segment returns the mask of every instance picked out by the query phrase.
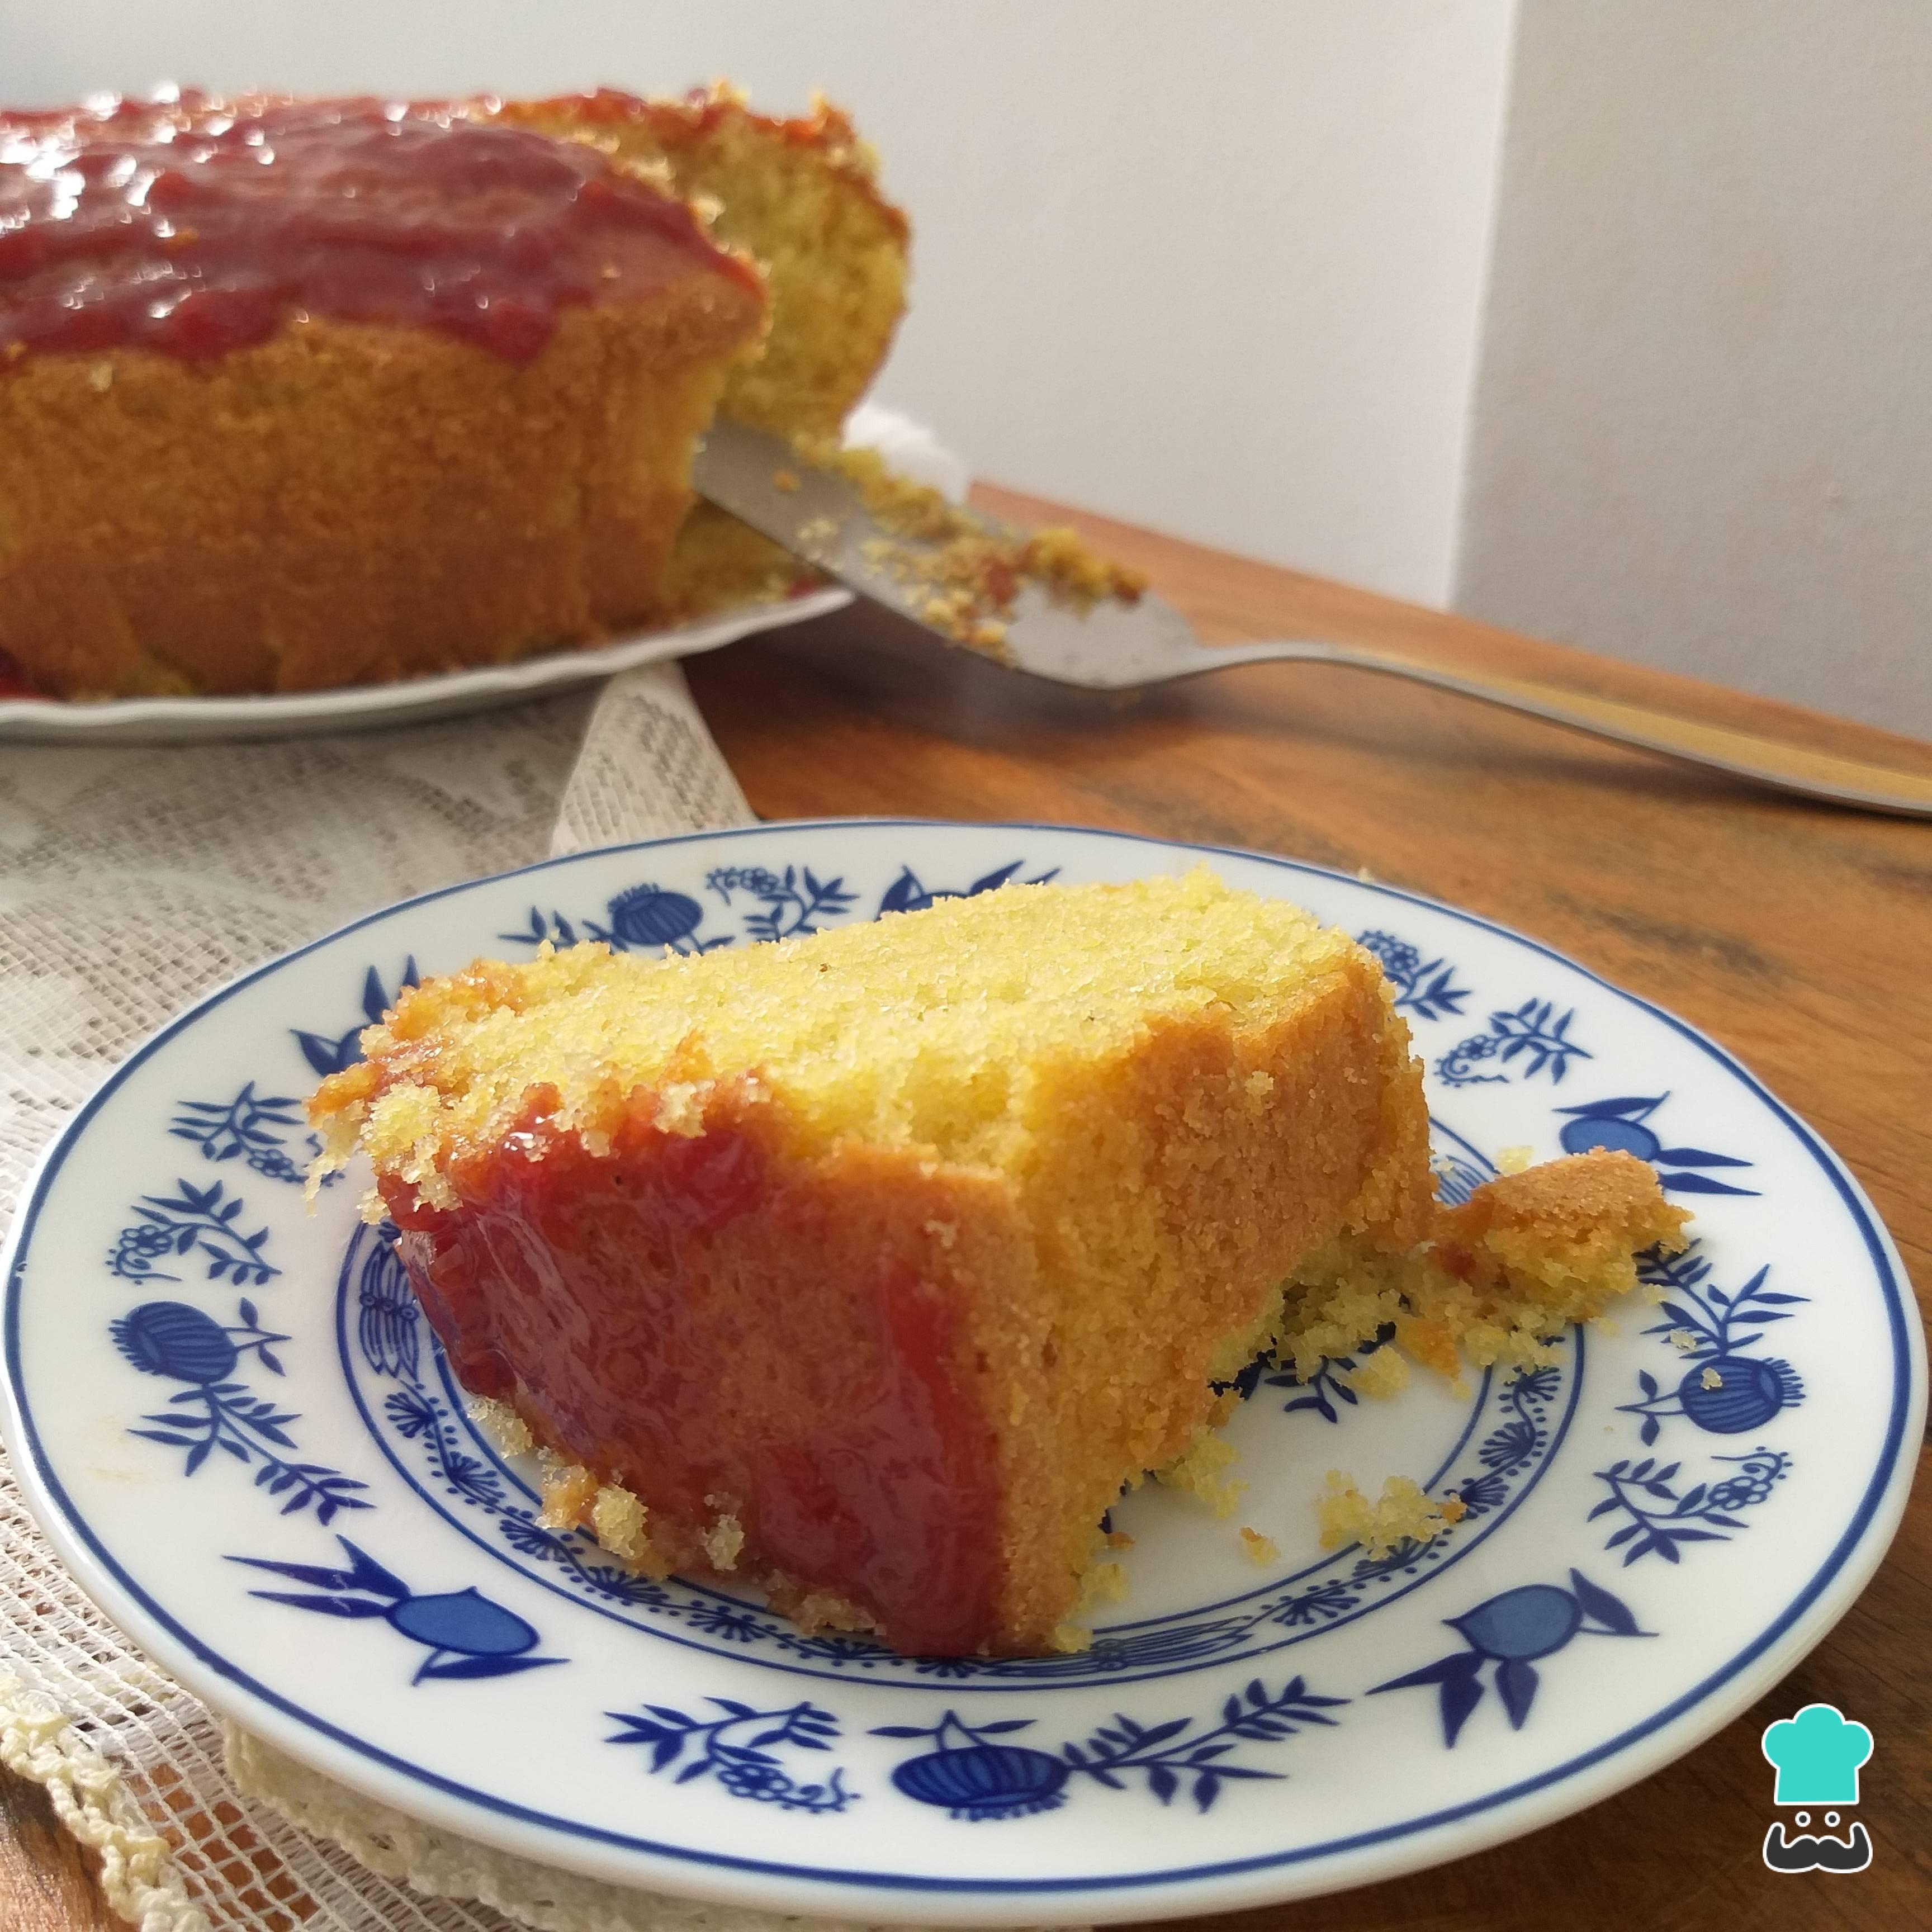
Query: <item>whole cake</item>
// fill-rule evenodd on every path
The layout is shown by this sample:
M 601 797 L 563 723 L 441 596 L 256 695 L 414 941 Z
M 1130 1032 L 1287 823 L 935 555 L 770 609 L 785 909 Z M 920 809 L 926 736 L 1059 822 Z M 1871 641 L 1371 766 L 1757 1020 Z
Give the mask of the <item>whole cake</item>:
M 776 945 L 652 961 L 590 945 L 426 981 L 363 1038 L 366 1060 L 325 1082 L 311 1106 L 332 1166 L 364 1150 L 413 1285 L 464 1386 L 514 1412 L 513 1434 L 545 1452 L 548 1520 L 584 1524 L 628 1562 L 751 1581 L 805 1624 L 869 1631 L 915 1653 L 1027 1652 L 1066 1646 L 1107 1509 L 1125 1484 L 1196 1453 L 1222 1408 L 1221 1387 L 1258 1353 L 1327 1328 L 1355 1342 L 1390 1319 L 1415 1324 L 1422 1354 L 1466 1333 L 1495 1358 L 1597 1311 L 1634 1280 L 1631 1255 L 1678 1226 L 1641 1162 L 1597 1155 L 1505 1181 L 1438 1226 L 1419 1066 L 1374 958 L 1291 905 L 1234 892 L 1200 872 L 1123 886 L 1016 887 Z
M 772 122 L 724 92 L 675 105 L 604 94 L 536 105 L 178 98 L 0 117 L 0 654 L 31 688 L 61 697 L 304 689 L 408 676 L 602 638 L 796 576 L 780 554 L 714 518 L 687 530 L 690 452 L 722 397 L 773 428 L 834 428 L 882 357 L 902 302 L 905 230 L 842 118 Z

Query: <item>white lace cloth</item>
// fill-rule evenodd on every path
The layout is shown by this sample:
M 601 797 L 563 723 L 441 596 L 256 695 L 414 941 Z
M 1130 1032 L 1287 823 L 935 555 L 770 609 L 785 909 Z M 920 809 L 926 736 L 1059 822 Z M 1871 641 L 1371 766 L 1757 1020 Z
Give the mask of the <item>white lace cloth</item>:
M 752 815 L 672 664 L 629 673 L 602 689 L 458 721 L 344 738 L 146 749 L 13 747 L 0 754 L 0 1233 L 40 1150 L 105 1074 L 139 1041 L 206 991 L 255 964 L 393 899 L 584 847 L 742 822 Z M 100 1853 L 103 1888 L 116 1912 L 149 1932 L 503 1932 L 514 1921 L 559 1932 L 771 1932 L 790 1921 L 631 1892 L 550 1871 L 423 1826 L 333 1784 L 230 1727 L 146 1661 L 78 1592 L 39 1534 L 0 1457 L 0 1760 L 45 1786 L 68 1828 Z

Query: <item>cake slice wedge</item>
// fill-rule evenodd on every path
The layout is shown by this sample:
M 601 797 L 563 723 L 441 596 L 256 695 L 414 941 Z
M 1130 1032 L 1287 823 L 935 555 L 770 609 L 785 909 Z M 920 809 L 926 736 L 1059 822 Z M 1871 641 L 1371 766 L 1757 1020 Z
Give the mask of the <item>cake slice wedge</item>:
M 1104 1513 L 1123 1486 L 1193 1449 L 1217 1412 L 1216 1384 L 1283 1336 L 1284 1309 L 1314 1306 L 1311 1268 L 1326 1268 L 1324 1306 L 1379 1324 L 1436 1226 L 1420 1068 L 1376 959 L 1292 905 L 1234 891 L 1202 871 L 1122 886 L 1018 886 L 782 944 L 653 961 L 590 945 L 428 980 L 364 1037 L 365 1061 L 326 1081 L 311 1106 L 332 1166 L 364 1150 L 415 1288 L 466 1388 L 512 1408 L 548 1460 L 552 1518 L 584 1523 L 628 1561 L 754 1582 L 802 1622 L 871 1631 L 911 1653 L 1031 1653 L 1064 1646 Z M 1492 1249 L 1472 1220 L 1458 1256 L 1472 1300 L 1504 1332 L 1544 1330 L 1596 1307 Z M 1631 1162 L 1626 1220 L 1606 1236 L 1601 1298 L 1628 1283 L 1630 1249 L 1676 1228 L 1646 1169 Z

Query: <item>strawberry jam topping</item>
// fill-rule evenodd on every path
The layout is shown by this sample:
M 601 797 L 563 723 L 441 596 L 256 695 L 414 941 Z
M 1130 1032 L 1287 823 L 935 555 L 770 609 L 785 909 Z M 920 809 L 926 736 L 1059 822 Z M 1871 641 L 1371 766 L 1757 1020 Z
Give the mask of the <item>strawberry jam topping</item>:
M 686 206 L 618 170 L 595 148 L 496 123 L 466 121 L 446 109 L 359 100 L 215 106 L 190 95 L 176 101 L 106 104 L 81 110 L 0 114 L 0 365 L 28 350 L 94 352 L 129 345 L 194 362 L 264 341 L 295 316 L 428 326 L 472 343 L 514 364 L 529 362 L 548 343 L 566 307 L 648 294 L 704 266 L 754 287 L 752 272 L 712 245 Z
M 633 1124 L 604 1156 L 537 1120 L 460 1165 L 460 1207 L 446 1212 L 418 1205 L 406 1183 L 383 1181 L 409 1276 L 460 1382 L 476 1393 L 517 1402 L 550 1446 L 641 1498 L 655 1526 L 682 1525 L 687 1545 L 729 1506 L 746 1536 L 739 1573 L 755 1580 L 781 1574 L 797 1592 L 828 1591 L 871 1613 L 895 1646 L 913 1653 L 954 1655 L 976 1649 L 992 1628 L 999 1522 L 990 1432 L 956 1378 L 960 1313 L 948 1295 L 884 1265 L 866 1280 L 823 1263 L 824 1200 L 784 1177 L 753 1140 L 728 1130 L 688 1139 Z

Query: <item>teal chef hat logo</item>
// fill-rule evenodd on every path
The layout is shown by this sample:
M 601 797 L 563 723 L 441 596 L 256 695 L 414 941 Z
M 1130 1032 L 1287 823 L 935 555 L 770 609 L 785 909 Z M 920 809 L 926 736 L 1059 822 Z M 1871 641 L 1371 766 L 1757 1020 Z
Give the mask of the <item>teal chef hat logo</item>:
M 1871 1732 L 1863 1724 L 1846 1718 L 1834 1706 L 1815 1702 L 1801 1708 L 1794 1717 L 1770 1724 L 1762 1735 L 1762 1752 L 1778 1772 L 1773 1802 L 1779 1804 L 1852 1805 L 1859 1802 L 1859 1769 L 1870 1757 L 1874 1746 Z

